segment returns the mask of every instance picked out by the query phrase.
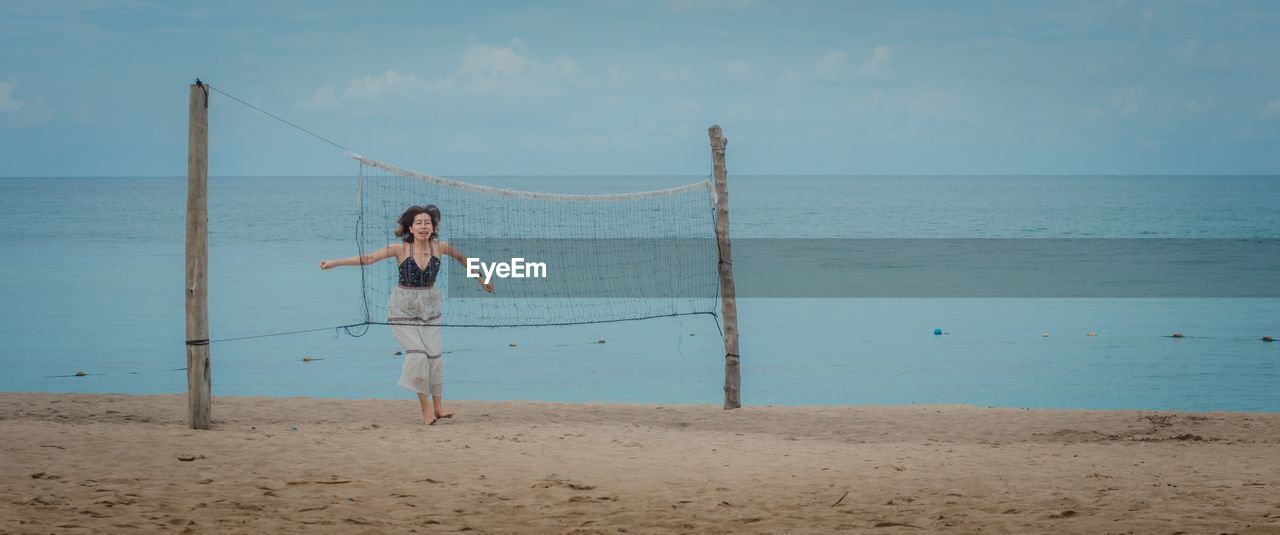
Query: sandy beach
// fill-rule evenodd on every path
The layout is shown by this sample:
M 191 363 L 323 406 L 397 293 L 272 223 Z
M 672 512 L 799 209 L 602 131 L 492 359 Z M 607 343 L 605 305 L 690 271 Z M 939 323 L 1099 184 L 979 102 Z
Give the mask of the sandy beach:
M 184 396 L 72 395 L 0 393 L 0 533 L 163 532 L 444 532 L 505 533 L 796 532 L 871 531 L 878 533 L 968 532 L 1163 533 L 1280 533 L 1280 414 L 1030 410 L 947 406 L 873 407 L 750 407 L 728 412 L 712 406 L 682 406 L 459 401 L 451 404 L 458 416 L 431 428 L 418 422 L 413 401 L 250 398 L 214 398 L 214 431 L 188 429 Z

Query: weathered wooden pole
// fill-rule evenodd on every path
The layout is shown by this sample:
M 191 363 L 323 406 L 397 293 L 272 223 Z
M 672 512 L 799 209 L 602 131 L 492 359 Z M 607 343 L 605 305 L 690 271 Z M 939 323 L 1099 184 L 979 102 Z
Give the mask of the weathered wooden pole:
M 186 297 L 186 338 L 190 427 L 196 429 L 211 429 L 210 372 L 210 357 L 207 297 L 208 244 L 207 235 L 207 194 L 208 88 L 198 80 L 190 86 L 189 99 L 188 188 L 187 197 L 185 291 Z
M 722 317 L 724 321 L 725 370 L 724 397 L 724 409 L 732 409 L 741 407 L 740 394 L 740 360 L 736 308 L 735 288 L 733 278 L 729 231 L 727 172 L 725 164 L 725 151 L 728 141 L 723 135 L 719 125 L 713 125 L 709 130 L 714 172 L 715 214 L 715 225 L 719 255 L 719 273 L 722 302 Z

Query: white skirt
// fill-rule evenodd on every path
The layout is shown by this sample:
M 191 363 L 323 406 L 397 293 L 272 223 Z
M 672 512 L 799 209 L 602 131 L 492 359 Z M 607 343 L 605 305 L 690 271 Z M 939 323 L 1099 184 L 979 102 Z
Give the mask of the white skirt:
M 394 335 L 404 350 L 404 360 L 399 385 L 419 393 L 440 396 L 442 391 L 444 365 L 442 357 L 440 325 L 443 309 L 443 302 L 438 287 L 424 288 L 408 288 L 397 286 L 392 292 L 388 306 L 388 322 Z

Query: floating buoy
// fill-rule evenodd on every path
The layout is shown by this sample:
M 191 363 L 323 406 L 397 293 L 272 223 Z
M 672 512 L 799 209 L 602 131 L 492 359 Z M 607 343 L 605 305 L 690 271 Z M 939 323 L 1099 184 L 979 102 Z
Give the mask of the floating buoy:
M 1042 333 L 1042 337 L 1049 337 L 1049 333 L 1046 331 Z
M 1182 338 L 1185 336 L 1180 332 L 1176 332 L 1171 335 L 1172 338 Z
M 1265 336 L 1261 338 L 1262 341 L 1267 342 L 1271 342 L 1275 341 L 1273 337 L 1269 336 Z
M 313 359 L 313 357 L 309 355 L 307 355 L 302 358 L 302 361 L 307 362 L 311 362 Z
M 1096 337 L 1098 333 L 1094 332 L 1090 332 L 1086 334 L 1089 337 Z
M 599 339 L 595 342 L 598 344 L 605 344 L 607 340 L 603 339 Z
M 940 328 L 936 328 L 933 330 L 933 334 L 936 335 L 942 335 L 943 333 L 942 329 Z
M 510 342 L 509 345 L 509 347 L 517 347 L 517 344 L 514 342 Z
M 79 377 L 83 377 L 87 375 L 84 371 L 79 371 L 75 373 L 75 376 Z
M 393 353 L 395 354 L 394 355 L 398 356 L 402 355 L 402 353 L 401 351 L 397 351 Z

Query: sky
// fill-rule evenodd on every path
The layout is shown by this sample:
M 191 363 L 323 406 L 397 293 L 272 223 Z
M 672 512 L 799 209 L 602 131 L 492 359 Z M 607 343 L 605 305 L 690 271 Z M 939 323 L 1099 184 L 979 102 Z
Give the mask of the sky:
M 188 86 L 195 77 L 365 156 L 436 175 L 707 175 L 711 166 L 707 127 L 719 123 L 728 139 L 729 174 L 780 175 L 823 174 L 1280 174 L 1280 1 L 942 1 L 598 0 L 530 2 L 297 2 L 0 1 L 0 176 L 186 176 Z M 347 175 L 357 167 L 342 151 L 215 93 L 210 100 L 210 174 L 216 176 Z

